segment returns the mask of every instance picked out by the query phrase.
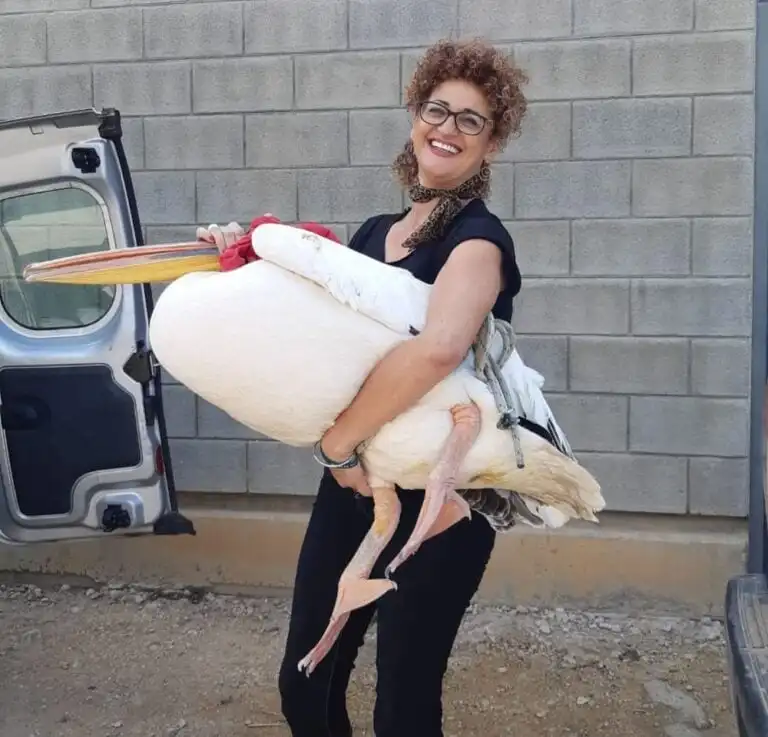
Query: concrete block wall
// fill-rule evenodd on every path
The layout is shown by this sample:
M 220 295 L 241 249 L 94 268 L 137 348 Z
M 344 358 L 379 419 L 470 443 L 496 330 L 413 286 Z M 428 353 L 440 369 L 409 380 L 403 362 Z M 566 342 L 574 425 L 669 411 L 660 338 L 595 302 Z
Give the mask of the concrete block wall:
M 483 35 L 507 49 L 530 74 L 530 109 L 523 132 L 496 164 L 491 205 L 514 234 L 525 280 L 515 319 L 524 359 L 545 374 L 552 406 L 583 461 L 602 481 L 611 510 L 742 517 L 746 510 L 752 201 L 754 0 L 164 0 L 0 0 L 0 118 L 85 106 L 117 106 L 127 118 L 126 137 L 149 241 L 189 238 L 196 223 L 242 221 L 269 210 L 286 220 L 319 219 L 347 238 L 368 215 L 400 208 L 404 201 L 387 168 L 408 133 L 401 92 L 421 48 L 442 37 Z M 259 437 L 170 381 L 166 396 L 179 488 L 194 491 L 312 494 L 319 473 L 307 455 Z

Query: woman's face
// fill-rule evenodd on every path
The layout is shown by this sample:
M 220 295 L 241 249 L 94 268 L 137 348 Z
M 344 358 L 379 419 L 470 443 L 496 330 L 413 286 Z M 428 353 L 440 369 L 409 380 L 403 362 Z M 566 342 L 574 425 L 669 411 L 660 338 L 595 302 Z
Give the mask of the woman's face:
M 420 183 L 424 186 L 443 189 L 457 186 L 478 172 L 484 160 L 489 158 L 495 149 L 492 133 L 491 112 L 483 91 L 471 83 L 463 80 L 448 80 L 437 86 L 425 101 L 414 109 L 411 138 L 418 165 Z

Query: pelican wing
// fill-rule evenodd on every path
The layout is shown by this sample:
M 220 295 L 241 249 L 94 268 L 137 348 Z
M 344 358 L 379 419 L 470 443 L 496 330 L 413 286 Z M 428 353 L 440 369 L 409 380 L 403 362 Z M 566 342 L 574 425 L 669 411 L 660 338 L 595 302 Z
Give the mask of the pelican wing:
M 423 329 L 426 316 L 431 287 L 403 269 L 390 264 L 383 263 L 338 244 L 317 234 L 281 224 L 270 224 L 261 226 L 253 231 L 251 238 L 254 252 L 261 258 L 309 280 L 322 287 L 341 303 L 404 336 Z
M 432 287 L 413 276 L 410 272 L 390 264 L 380 262 L 312 233 L 280 224 L 265 224 L 256 229 L 251 236 L 253 250 L 261 258 L 309 280 L 322 287 L 340 302 L 403 335 L 420 331 L 424 326 Z M 541 391 L 544 383 L 543 376 L 525 364 L 516 348 L 503 366 L 503 375 L 513 395 L 518 415 L 538 425 L 550 435 L 553 445 L 572 459 L 572 448 Z

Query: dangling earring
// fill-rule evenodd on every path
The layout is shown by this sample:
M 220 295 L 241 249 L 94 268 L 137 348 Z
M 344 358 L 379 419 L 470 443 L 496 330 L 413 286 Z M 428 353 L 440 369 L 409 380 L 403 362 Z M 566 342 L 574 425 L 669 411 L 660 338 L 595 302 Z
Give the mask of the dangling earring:
M 418 183 L 418 165 L 415 154 L 412 140 L 409 138 L 405 144 L 403 149 L 396 157 L 392 167 L 398 177 L 402 186 L 409 187 Z
M 409 184 L 413 185 L 418 183 L 418 166 L 414 150 L 413 141 L 409 138 L 405 146 L 405 155 L 407 163 L 408 163 L 410 179 Z
M 486 199 L 490 196 L 491 182 L 491 171 L 490 166 L 487 160 L 483 160 L 481 167 L 478 173 L 479 185 L 479 189 L 478 194 L 481 199 Z

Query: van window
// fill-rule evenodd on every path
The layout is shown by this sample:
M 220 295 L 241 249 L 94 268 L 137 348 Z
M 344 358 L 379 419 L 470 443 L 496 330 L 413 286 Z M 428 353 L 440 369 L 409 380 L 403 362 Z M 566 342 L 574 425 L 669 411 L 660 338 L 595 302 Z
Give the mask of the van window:
M 108 249 L 110 242 L 100 203 L 86 190 L 76 187 L 65 188 L 34 192 L 0 198 L 0 301 L 7 314 L 20 325 L 34 330 L 49 330 L 84 327 L 100 320 L 109 310 L 115 299 L 116 286 L 25 283 L 22 276 L 24 267 L 30 263 Z

